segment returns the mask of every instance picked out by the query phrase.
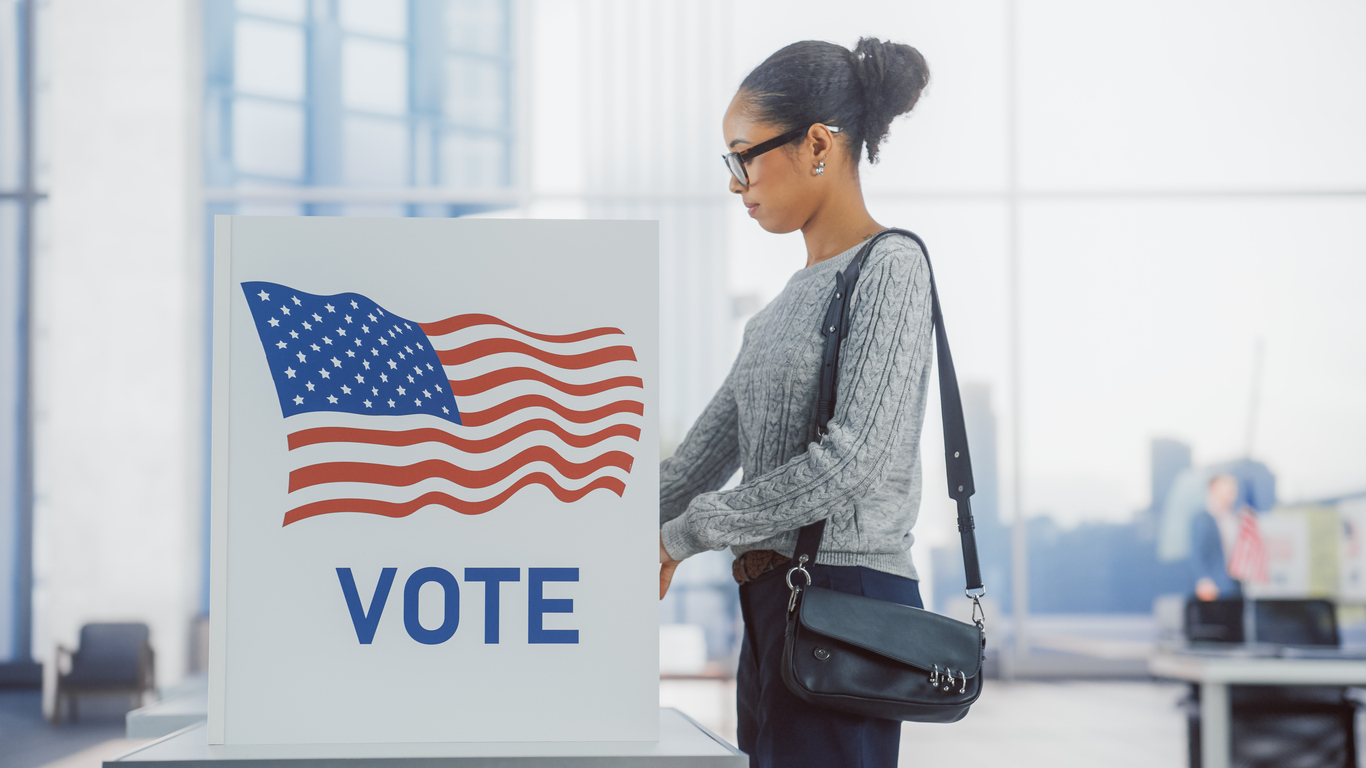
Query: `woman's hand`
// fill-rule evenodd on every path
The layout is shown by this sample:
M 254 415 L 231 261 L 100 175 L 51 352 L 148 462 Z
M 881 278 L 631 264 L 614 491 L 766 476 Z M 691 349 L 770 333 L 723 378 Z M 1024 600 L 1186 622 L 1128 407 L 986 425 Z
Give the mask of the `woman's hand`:
M 681 561 L 673 560 L 669 555 L 664 545 L 661 532 L 659 549 L 661 566 L 660 573 L 660 600 L 664 598 L 672 579 L 674 572 Z
M 1212 579 L 1205 577 L 1198 581 L 1195 588 L 1195 592 L 1198 599 L 1204 601 L 1211 601 L 1217 599 L 1219 594 L 1219 588 Z

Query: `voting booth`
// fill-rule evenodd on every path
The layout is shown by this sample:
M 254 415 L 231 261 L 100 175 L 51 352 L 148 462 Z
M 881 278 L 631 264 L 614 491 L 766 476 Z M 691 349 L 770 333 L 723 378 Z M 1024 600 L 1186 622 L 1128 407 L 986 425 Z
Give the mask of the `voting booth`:
M 656 222 L 224 217 L 215 221 L 211 613 L 208 739 L 210 745 L 384 744 L 449 742 L 647 742 L 659 739 L 657 567 L 658 505 L 658 247 Z

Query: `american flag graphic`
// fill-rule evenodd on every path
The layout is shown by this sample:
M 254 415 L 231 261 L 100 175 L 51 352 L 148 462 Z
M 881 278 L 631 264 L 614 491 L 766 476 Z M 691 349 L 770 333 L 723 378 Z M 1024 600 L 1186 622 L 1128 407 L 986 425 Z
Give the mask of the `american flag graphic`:
M 1245 512 L 1240 515 L 1240 528 L 1229 560 L 1228 569 L 1229 575 L 1241 581 L 1251 581 L 1264 584 L 1268 579 L 1268 559 L 1264 543 L 1257 525 L 1255 513 Z
M 622 496 L 641 432 L 643 380 L 635 374 L 636 358 L 621 329 L 606 327 L 556 334 L 532 332 L 488 314 L 463 314 L 424 324 L 394 314 L 361 294 L 314 295 L 271 282 L 242 282 L 265 354 L 288 433 L 290 503 L 282 524 L 344 511 L 402 518 L 430 505 L 470 515 L 488 513 L 528 486 L 542 486 L 562 502 L 573 502 L 600 488 Z

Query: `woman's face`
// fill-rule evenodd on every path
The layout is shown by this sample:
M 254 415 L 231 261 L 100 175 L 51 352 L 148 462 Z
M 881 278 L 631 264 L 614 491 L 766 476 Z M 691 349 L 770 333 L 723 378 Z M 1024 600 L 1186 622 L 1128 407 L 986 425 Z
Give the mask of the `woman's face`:
M 804 142 L 771 149 L 746 163 L 750 185 L 743 185 L 730 173 L 729 191 L 740 195 L 750 214 L 765 230 L 775 233 L 788 233 L 801 228 L 811 217 L 817 205 L 814 168 L 816 164 L 815 157 L 803 158 L 803 154 L 812 154 Z M 728 108 L 723 121 L 723 132 L 728 151 L 740 151 L 780 135 L 783 131 L 773 124 L 755 121 L 745 113 L 742 94 L 737 94 Z

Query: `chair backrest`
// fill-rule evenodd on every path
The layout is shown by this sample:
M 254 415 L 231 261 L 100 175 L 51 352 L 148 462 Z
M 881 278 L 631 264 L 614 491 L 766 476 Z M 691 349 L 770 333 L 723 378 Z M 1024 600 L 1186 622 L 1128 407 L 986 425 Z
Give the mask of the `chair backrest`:
M 1244 643 L 1243 616 L 1243 601 L 1235 599 L 1225 599 L 1205 601 L 1192 598 L 1186 604 L 1185 636 L 1188 641 L 1195 643 Z
M 79 648 L 73 658 L 72 673 L 88 681 L 127 682 L 136 684 L 138 680 L 139 664 L 143 647 L 149 643 L 150 634 L 148 626 L 143 623 L 91 623 L 81 627 Z
M 1288 600 L 1259 600 L 1255 602 L 1255 628 L 1256 638 L 1259 642 L 1280 645 L 1337 647 L 1341 644 L 1334 603 L 1319 599 L 1292 599 Z

